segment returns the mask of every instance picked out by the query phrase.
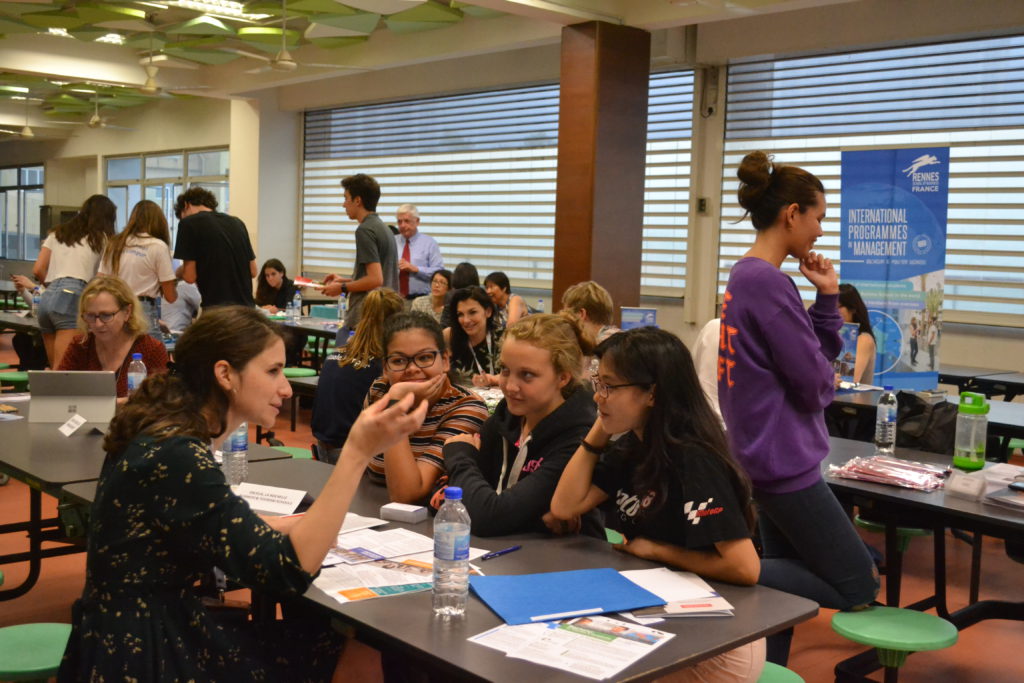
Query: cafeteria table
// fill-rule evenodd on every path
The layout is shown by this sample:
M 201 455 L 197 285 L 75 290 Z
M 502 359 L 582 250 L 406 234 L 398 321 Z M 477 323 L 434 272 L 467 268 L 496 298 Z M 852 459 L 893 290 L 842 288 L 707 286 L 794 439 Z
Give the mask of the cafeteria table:
M 15 587 L 0 591 L 0 601 L 17 598 L 29 591 L 37 583 L 43 558 L 76 553 L 85 550 L 80 539 L 68 538 L 61 517 L 42 518 L 42 494 L 59 498 L 66 485 L 80 483 L 94 490 L 105 456 L 102 446 L 103 434 L 86 424 L 68 438 L 60 434 L 55 423 L 29 423 L 27 419 L 0 422 L 0 441 L 5 445 L 0 451 L 0 472 L 29 485 L 29 507 L 27 520 L 0 524 L 0 534 L 26 532 L 29 546 L 27 551 L 0 555 L 0 565 L 28 561 L 29 571 L 24 581 Z M 287 454 L 262 446 L 250 443 L 250 461 L 289 458 Z M 62 515 L 83 521 L 85 515 L 69 509 L 62 509 Z M 60 543 L 57 547 L 43 548 L 42 543 L 49 541 Z
M 860 506 L 862 510 L 870 512 L 871 519 L 886 524 L 886 555 L 887 561 L 898 557 L 896 527 L 901 526 L 933 530 L 934 562 L 934 596 L 911 606 L 920 609 L 935 608 L 937 614 L 953 623 L 960 630 L 986 619 L 1024 620 L 1024 603 L 1001 600 L 987 600 L 977 601 L 957 610 L 949 609 L 946 586 L 945 528 L 953 528 L 1017 542 L 1024 542 L 1024 514 L 999 506 L 946 495 L 944 490 L 926 492 L 856 480 L 832 477 L 827 474 L 830 465 L 840 465 L 854 457 L 867 457 L 874 454 L 873 444 L 832 437 L 830 454 L 822 463 L 827 483 L 841 500 Z M 952 465 L 950 456 L 896 447 L 895 456 L 910 460 L 946 466 Z M 870 665 L 877 664 L 872 653 L 843 663 L 862 673 L 871 670 Z M 895 606 L 896 596 L 890 583 L 887 587 L 886 603 Z
M 527 679 L 556 683 L 582 680 L 576 675 L 506 656 L 498 651 L 466 640 L 503 622 L 478 599 L 470 597 L 465 618 L 444 622 L 432 616 L 430 591 L 341 604 L 312 585 L 305 597 L 354 627 L 359 640 L 402 657 L 413 667 L 423 666 L 453 679 L 518 683 Z M 740 587 L 718 582 L 710 582 L 735 608 L 735 617 L 667 619 L 654 627 L 677 635 L 671 641 L 620 673 L 616 681 L 647 681 L 815 617 L 818 606 L 812 601 L 762 586 Z M 622 570 L 651 568 L 658 565 L 615 550 L 607 542 L 583 536 L 551 537 L 534 533 L 494 538 L 472 537 L 472 546 L 494 550 L 520 543 L 522 549 L 486 563 L 487 574 L 515 574 L 606 567 Z M 303 490 L 315 498 L 334 469 L 330 464 L 310 460 L 285 460 L 251 463 L 248 481 Z M 351 506 L 353 513 L 378 517 L 380 506 L 388 501 L 386 489 L 363 479 Z M 432 533 L 431 520 L 413 524 L 390 522 L 387 528 L 402 527 L 427 535 Z M 91 499 L 88 486 L 76 485 L 67 488 L 83 502 Z
M 946 364 L 944 363 L 940 365 L 938 376 L 938 381 L 943 384 L 949 384 L 957 386 L 959 392 L 970 391 L 974 385 L 974 381 L 979 378 L 991 375 L 996 375 L 1005 372 L 1004 370 L 958 365 Z
M 1009 402 L 1024 392 L 1024 373 L 1018 372 L 1003 372 L 999 373 L 977 377 L 972 383 L 972 389 L 982 393 L 989 397 L 1003 395 L 1003 402 Z

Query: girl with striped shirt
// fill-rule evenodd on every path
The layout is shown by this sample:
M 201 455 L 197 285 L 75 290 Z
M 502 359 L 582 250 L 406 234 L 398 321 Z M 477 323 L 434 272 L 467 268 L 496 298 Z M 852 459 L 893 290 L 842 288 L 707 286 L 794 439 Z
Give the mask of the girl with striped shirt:
M 450 358 L 441 328 L 431 316 L 418 312 L 397 314 L 387 320 L 384 330 L 384 374 L 370 386 L 367 398 L 368 405 L 380 400 L 397 401 L 410 394 L 427 401 L 430 407 L 422 426 L 411 435 L 372 459 L 368 469 L 372 480 L 387 484 L 390 500 L 404 503 L 423 503 L 437 486 L 445 471 L 441 449 L 448 438 L 461 434 L 477 434 L 488 415 L 485 404 L 472 392 L 449 381 Z

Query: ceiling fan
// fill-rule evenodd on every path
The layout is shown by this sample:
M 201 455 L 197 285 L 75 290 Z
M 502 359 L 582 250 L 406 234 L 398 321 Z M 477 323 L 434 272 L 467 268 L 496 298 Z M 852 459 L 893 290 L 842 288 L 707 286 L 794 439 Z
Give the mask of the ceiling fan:
M 99 96 L 98 94 L 93 98 L 94 110 L 88 121 L 82 122 L 55 121 L 51 122 L 54 125 L 70 125 L 77 126 L 84 125 L 92 129 L 102 129 L 133 130 L 135 129 L 111 124 L 106 117 L 101 116 L 99 112 Z
M 281 49 L 272 57 L 238 48 L 221 48 L 227 51 L 246 57 L 266 62 L 266 66 L 256 69 L 248 70 L 244 73 L 253 74 L 264 73 L 270 71 L 289 72 L 294 71 L 299 67 L 328 68 L 338 70 L 347 70 L 368 71 L 368 68 L 331 64 L 300 62 L 294 59 L 287 47 L 287 13 L 286 0 L 282 0 L 281 39 Z

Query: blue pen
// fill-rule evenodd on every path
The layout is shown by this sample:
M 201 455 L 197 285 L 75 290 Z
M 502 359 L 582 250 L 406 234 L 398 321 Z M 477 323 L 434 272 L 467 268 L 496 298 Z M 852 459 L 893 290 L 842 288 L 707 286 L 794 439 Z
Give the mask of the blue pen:
M 491 552 L 484 555 L 481 558 L 482 561 L 492 559 L 515 551 L 520 549 L 522 547 L 519 545 L 515 545 L 507 548 Z

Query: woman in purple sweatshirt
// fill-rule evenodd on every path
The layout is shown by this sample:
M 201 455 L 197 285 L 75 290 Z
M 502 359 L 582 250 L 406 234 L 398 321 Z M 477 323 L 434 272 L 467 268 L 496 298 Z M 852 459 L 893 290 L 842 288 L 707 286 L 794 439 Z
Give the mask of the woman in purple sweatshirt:
M 739 167 L 739 201 L 758 232 L 753 246 L 732 268 L 723 303 L 718 372 L 720 405 L 735 456 L 750 476 L 759 510 L 763 554 L 759 583 L 813 599 L 827 609 L 855 609 L 871 602 L 878 592 L 877 570 L 849 519 L 821 476 L 820 463 L 830 450 L 823 412 L 833 399 L 834 376 L 832 361 L 840 351 L 837 275 L 830 261 L 812 250 L 827 210 L 821 180 L 801 168 L 773 164 L 764 152 L 749 153 Z M 815 303 L 806 310 L 794 281 L 780 269 L 788 256 L 798 259 L 802 275 L 818 290 Z M 785 665 L 792 630 L 768 639 L 768 660 Z

